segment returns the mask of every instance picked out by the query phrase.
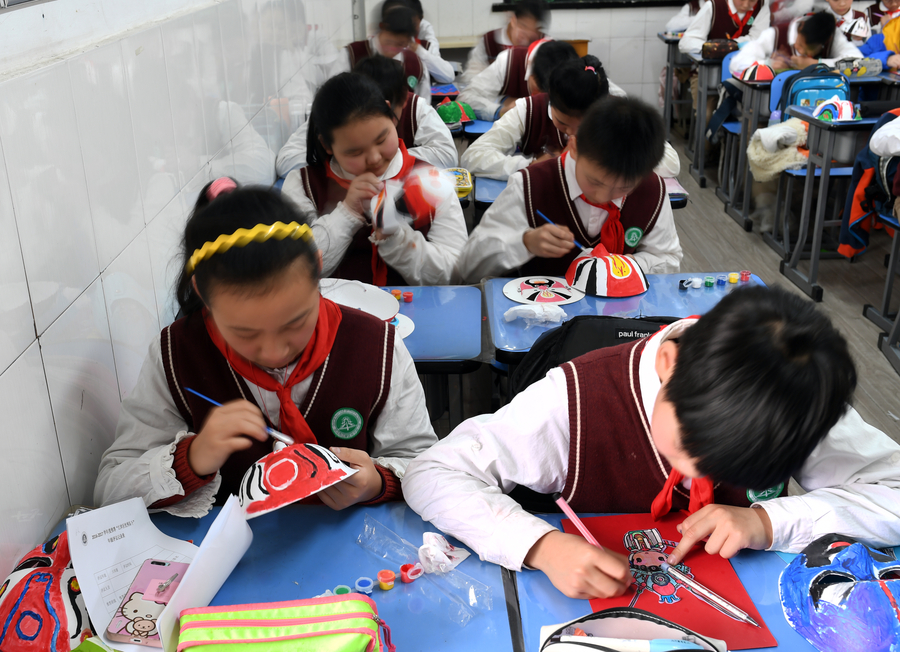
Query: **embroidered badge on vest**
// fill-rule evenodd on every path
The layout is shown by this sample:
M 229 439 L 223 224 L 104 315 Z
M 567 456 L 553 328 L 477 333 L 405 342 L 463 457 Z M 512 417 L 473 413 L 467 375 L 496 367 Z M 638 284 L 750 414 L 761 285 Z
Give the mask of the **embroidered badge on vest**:
M 642 238 L 645 232 L 639 227 L 631 227 L 625 231 L 624 238 L 625 243 L 628 247 L 635 248 Z
M 411 75 L 407 77 L 407 82 L 411 90 L 414 90 L 417 84 L 418 79 L 414 76 Z
M 747 498 L 751 503 L 755 503 L 769 500 L 780 496 L 784 488 L 784 483 L 780 483 L 766 490 L 758 491 L 750 489 L 747 490 Z
M 334 412 L 331 422 L 331 430 L 336 437 L 347 440 L 354 438 L 361 432 L 363 424 L 363 419 L 360 413 L 356 410 L 352 408 L 342 408 Z

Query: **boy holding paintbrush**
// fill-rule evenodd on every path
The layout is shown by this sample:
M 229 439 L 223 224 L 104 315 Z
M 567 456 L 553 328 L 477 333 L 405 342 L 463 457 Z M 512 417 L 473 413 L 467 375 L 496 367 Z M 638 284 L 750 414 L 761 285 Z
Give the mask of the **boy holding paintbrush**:
M 567 149 L 560 157 L 533 164 L 511 176 L 507 185 L 472 233 L 457 263 L 456 278 L 467 283 L 515 270 L 522 274 L 564 276 L 572 260 L 581 252 L 582 246 L 590 248 L 602 243 L 609 253 L 630 255 L 645 273 L 669 273 L 679 271 L 682 252 L 664 182 L 652 171 L 663 156 L 664 130 L 658 111 L 639 100 L 609 96 L 593 105 L 586 113 L 575 136 L 570 138 Z

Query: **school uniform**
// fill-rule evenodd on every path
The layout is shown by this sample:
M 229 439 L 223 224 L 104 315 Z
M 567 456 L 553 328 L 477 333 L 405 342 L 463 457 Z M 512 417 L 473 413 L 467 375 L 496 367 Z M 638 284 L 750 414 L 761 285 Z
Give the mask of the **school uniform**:
M 860 20 L 868 22 L 866 13 L 851 8 L 849 11 L 842 15 L 835 12 L 829 5 L 827 10 L 835 16 L 836 25 L 850 42 L 859 47 L 866 42 L 867 38 L 858 38 L 851 35 L 850 31 L 855 21 Z M 869 30 L 871 33 L 871 26 Z
M 707 0 L 692 0 L 682 6 L 679 12 L 666 23 L 665 32 L 670 33 L 675 33 L 685 31 L 689 26 L 694 17 L 699 11 L 701 5 Z
M 212 405 L 182 390 L 186 385 L 223 403 L 243 398 L 257 405 L 274 429 L 287 430 L 278 394 L 262 385 L 284 384 L 299 362 L 272 371 L 255 368 L 249 379 L 240 373 L 218 348 L 201 313 L 196 313 L 165 328 L 151 344 L 134 391 L 123 401 L 114 444 L 103 454 L 94 493 L 95 504 L 104 505 L 139 496 L 146 504 L 180 516 L 201 517 L 236 491 L 245 470 L 272 449 L 272 440 L 254 443 L 249 450 L 233 454 L 219 472 L 203 478 L 195 475 L 186 460 L 190 438 L 199 431 Z M 367 449 L 383 478 L 386 489 L 378 501 L 398 498 L 397 479 L 402 476 L 409 461 L 436 441 L 413 360 L 393 328 L 371 316 L 349 308 L 336 307 L 341 316 L 328 357 L 310 375 L 290 387 L 290 400 L 298 407 L 320 445 Z M 336 410 L 350 407 L 360 415 L 359 432 L 353 439 L 337 438 L 330 424 Z M 345 383 L 348 376 L 353 375 L 354 383 Z
M 553 369 L 496 413 L 468 420 L 410 464 L 402 482 L 405 500 L 422 518 L 471 547 L 483 559 L 520 571 L 526 556 L 539 538 L 557 529 L 525 511 L 507 495 L 517 484 L 547 495 L 559 491 L 578 512 L 644 513 L 667 506 L 657 498 L 671 498 L 671 509 L 684 509 L 708 482 L 680 480 L 656 448 L 649 430 L 660 385 L 654 364 L 660 343 L 677 336 L 696 321 L 688 318 L 671 325 L 653 337 L 593 352 Z M 900 544 L 900 521 L 895 517 L 900 499 L 900 447 L 882 432 L 866 424 L 851 407 L 813 452 L 795 477 L 807 495 L 774 498 L 751 505 L 766 510 L 774 528 L 771 550 L 798 552 L 822 534 L 839 532 L 882 547 Z M 713 502 L 747 507 L 756 495 L 721 483 L 712 488 Z
M 417 95 L 410 93 L 397 124 L 398 135 L 405 144 L 410 155 L 441 169 L 456 167 L 458 163 L 458 152 L 451 133 L 434 108 Z M 275 166 L 279 177 L 284 177 L 292 170 L 306 166 L 308 122 L 307 120 L 287 141 L 277 155 Z
M 569 138 L 553 125 L 547 93 L 539 93 L 526 98 L 517 99 L 515 107 L 495 121 L 490 130 L 477 139 L 466 149 L 461 158 L 461 165 L 473 175 L 501 180 L 506 180 L 517 171 L 526 168 L 546 151 L 562 152 Z M 676 177 L 680 171 L 680 160 L 676 151 L 666 141 L 663 159 L 654 171 L 662 177 Z
M 431 76 L 433 83 L 446 84 L 454 82 L 455 78 L 455 71 L 450 63 L 443 59 L 440 52 L 440 46 L 433 27 L 427 20 L 423 19 L 420 22 L 420 27 L 416 39 L 420 46 L 428 51 L 431 56 L 425 60 L 426 66 Z
M 757 38 L 770 25 L 770 9 L 766 0 L 759 0 L 751 12 L 737 12 L 732 0 L 709 0 L 700 7 L 677 46 L 682 53 L 699 52 L 706 41 L 718 39 L 728 39 L 744 42 Z
M 575 162 L 568 154 L 559 157 L 536 164 L 512 175 L 507 185 L 473 231 L 459 258 L 456 279 L 472 283 L 488 276 L 502 275 L 515 269 L 525 274 L 564 276 L 569 264 L 581 251 L 576 247 L 562 258 L 537 258 L 524 246 L 523 235 L 527 231 L 545 223 L 536 213 L 538 209 L 557 224 L 568 226 L 578 242 L 587 247 L 602 242 L 611 253 L 627 254 L 637 262 L 645 273 L 665 273 L 678 271 L 683 256 L 664 182 L 653 172 L 628 196 L 615 200 L 606 208 L 587 203 L 575 176 Z M 634 227 L 642 232 L 635 247 L 620 242 L 618 250 L 605 236 L 604 229 L 612 209 L 618 215 L 624 231 Z
M 503 27 L 489 31 L 476 41 L 475 45 L 468 55 L 466 66 L 460 81 L 462 86 L 467 86 L 472 83 L 475 77 L 493 63 L 501 52 L 514 46 L 508 35 L 508 24 Z
M 896 16 L 897 12 L 892 12 L 886 8 L 880 0 L 879 0 L 865 8 L 865 12 L 870 26 L 875 33 L 880 33 L 889 20 Z M 887 20 L 884 19 L 887 15 Z
M 392 58 L 401 62 L 404 68 L 404 75 L 416 82 L 409 88 L 415 93 L 424 99 L 430 104 L 431 98 L 431 84 L 427 72 L 432 66 L 439 65 L 433 61 L 434 57 L 424 48 L 417 48 L 416 53 L 406 48 Z M 356 41 L 349 44 L 343 49 L 347 56 L 338 56 L 332 76 L 345 72 L 350 72 L 358 62 L 376 54 L 382 54 L 377 34 L 370 37 L 365 41 Z
M 766 29 L 758 38 L 745 44 L 732 59 L 729 69 L 733 72 L 740 72 L 756 62 L 768 62 L 775 52 L 792 52 L 797 36 L 799 22 L 804 18 L 798 18 L 787 24 L 783 24 Z M 818 61 L 832 67 L 837 61 L 848 58 L 859 58 L 863 56 L 856 46 L 849 42 L 840 30 L 835 30 L 831 43 L 827 45 Z
M 353 179 L 332 158 L 329 171 L 308 166 L 288 173 L 281 192 L 296 203 L 306 213 L 319 215 L 311 225 L 315 239 L 323 258 L 323 276 L 354 279 L 378 285 L 447 285 L 460 252 L 466 242 L 467 232 L 461 207 L 454 191 L 440 200 L 430 220 L 416 227 L 403 222 L 396 232 L 382 240 L 375 240 L 366 218 L 356 215 L 345 206 L 342 200 L 346 195 L 346 188 Z M 400 180 L 416 166 L 401 141 L 401 146 L 388 168 L 379 181 Z

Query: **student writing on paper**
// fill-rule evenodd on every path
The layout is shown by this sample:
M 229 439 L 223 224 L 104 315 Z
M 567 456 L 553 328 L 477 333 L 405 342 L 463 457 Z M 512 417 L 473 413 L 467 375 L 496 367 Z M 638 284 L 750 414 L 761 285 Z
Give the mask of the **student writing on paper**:
M 267 425 L 292 437 L 296 443 L 319 443 L 359 472 L 318 494 L 324 504 L 337 510 L 355 504 L 399 499 L 399 481 L 410 459 L 436 441 L 412 358 L 391 326 L 365 313 L 335 304 L 318 293 L 321 259 L 303 214 L 274 191 L 237 188 L 233 180 L 221 177 L 204 188 L 186 225 L 177 298 L 184 316 L 169 326 L 153 341 L 133 392 L 123 401 L 114 444 L 103 455 L 93 496 L 97 506 L 141 496 L 147 506 L 198 518 L 237 492 L 246 469 L 273 449 Z M 190 388 L 223 404 L 218 408 L 184 388 Z
M 856 384 L 856 371 L 845 340 L 812 302 L 775 288 L 752 287 L 733 291 L 703 317 L 680 320 L 646 339 L 597 350 L 553 369 L 496 413 L 470 419 L 411 463 L 403 482 L 404 498 L 423 518 L 472 547 L 483 558 L 517 571 L 527 566 L 544 571 L 559 590 L 573 598 L 608 597 L 624 593 L 631 579 L 626 558 L 591 546 L 581 537 L 565 534 L 526 512 L 506 494 L 518 484 L 544 494 L 560 492 L 576 512 L 666 513 L 686 509 L 692 513 L 682 524 L 683 539 L 669 559 L 677 564 L 693 544 L 707 537 L 706 552 L 729 558 L 744 548 L 798 552 L 824 533 L 839 532 L 878 546 L 900 545 L 900 445 L 864 422 L 849 404 Z M 785 489 L 792 476 L 808 494 L 787 497 Z
M 682 252 L 664 182 L 653 170 L 664 155 L 663 125 L 658 110 L 636 99 L 609 96 L 591 106 L 561 156 L 526 167 L 510 177 L 509 182 L 475 228 L 459 258 L 457 277 L 467 283 L 517 270 L 523 274 L 563 276 L 578 252 L 575 241 L 589 248 L 601 242 L 610 253 L 629 255 L 646 274 L 678 271 Z M 555 224 L 546 224 L 536 211 L 542 213 Z

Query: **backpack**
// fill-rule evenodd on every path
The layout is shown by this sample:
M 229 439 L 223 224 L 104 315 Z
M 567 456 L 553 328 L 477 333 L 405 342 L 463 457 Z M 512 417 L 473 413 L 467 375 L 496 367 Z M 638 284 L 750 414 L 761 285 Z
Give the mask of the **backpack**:
M 786 114 L 787 106 L 799 106 L 815 108 L 820 104 L 836 96 L 842 100 L 850 100 L 850 87 L 847 77 L 824 64 L 818 63 L 806 68 L 786 80 L 783 86 L 778 108 L 783 122 L 791 117 Z
M 539 337 L 513 373 L 510 381 L 514 395 L 545 376 L 549 370 L 577 357 L 598 349 L 630 342 L 652 335 L 665 326 L 682 318 L 676 317 L 657 317 L 627 318 L 587 315 L 574 317 L 555 329 L 545 332 Z M 529 512 L 550 513 L 559 511 L 552 498 L 518 485 L 508 494 Z

